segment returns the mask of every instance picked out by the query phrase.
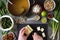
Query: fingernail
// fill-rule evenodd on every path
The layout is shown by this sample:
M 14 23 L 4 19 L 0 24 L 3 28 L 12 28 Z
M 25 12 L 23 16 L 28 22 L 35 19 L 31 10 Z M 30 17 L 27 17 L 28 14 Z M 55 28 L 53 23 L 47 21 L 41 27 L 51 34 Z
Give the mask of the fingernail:
M 33 34 L 38 34 L 36 32 Z

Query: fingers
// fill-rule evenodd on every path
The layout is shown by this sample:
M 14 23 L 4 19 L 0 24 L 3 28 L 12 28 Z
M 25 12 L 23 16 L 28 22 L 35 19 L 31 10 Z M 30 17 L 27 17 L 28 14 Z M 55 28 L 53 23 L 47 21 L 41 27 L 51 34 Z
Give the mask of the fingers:
M 36 31 L 34 34 L 35 35 L 37 35 Z
M 24 34 L 26 30 L 23 30 L 21 33 L 21 35 L 25 35 Z
M 37 36 L 37 35 L 36 31 L 32 36 L 33 36 L 33 38 Z
M 25 27 L 23 27 L 20 31 L 21 34 L 25 29 Z
M 35 32 L 33 36 L 32 34 L 33 39 L 36 40 L 42 40 L 44 39 Z
M 27 31 L 25 27 L 24 27 L 20 30 L 20 34 L 23 36 L 26 36 L 23 34 Z M 30 35 L 25 35 L 28 36 Z
M 19 39 L 23 38 L 21 39 L 27 39 L 27 35 L 26 37 L 24 34 L 26 30 L 26 28 L 24 26 L 20 31 L 19 35 Z
M 20 30 L 20 34 L 23 35 L 24 35 L 24 34 L 26 30 L 26 28 L 24 27 Z
M 35 37 L 40 37 L 36 32 L 32 35 Z
M 35 32 L 33 36 L 37 36 L 38 34 Z

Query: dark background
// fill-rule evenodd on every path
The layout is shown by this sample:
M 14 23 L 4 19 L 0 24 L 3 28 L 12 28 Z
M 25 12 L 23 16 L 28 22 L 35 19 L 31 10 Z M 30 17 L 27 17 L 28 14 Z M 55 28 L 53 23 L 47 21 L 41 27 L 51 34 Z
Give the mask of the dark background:
M 17 35 L 19 34 L 19 30 L 27 25 L 30 25 L 33 29 L 34 30 L 29 36 L 27 40 L 33 40 L 32 36 L 34 32 L 36 32 L 41 36 L 42 36 L 42 32 L 38 32 L 36 28 L 39 26 L 41 26 L 39 27 L 46 29 L 44 31 L 46 35 L 46 37 L 42 39 L 47 40 L 47 34 L 48 30 L 47 32 L 48 26 L 48 24 L 40 24 L 42 23 L 39 24 L 35 23 L 37 24 L 33 24 L 29 23 L 31 24 L 17 24 L 17 28 L 18 32 Z M 31 11 L 33 6 L 36 4 L 40 5 L 43 9 L 44 11 L 44 6 L 43 8 L 44 4 L 44 0 L 30 0 L 30 8 L 27 14 L 25 15 L 28 16 L 32 15 L 32 12 Z M 18 40 L 18 36 L 17 37 Z M 35 2 L 34 3 L 34 1 L 35 1 Z
M 39 26 L 42 28 L 44 28 L 44 32 L 46 35 L 46 37 L 42 39 L 47 40 L 47 34 L 48 30 L 47 32 L 48 26 L 47 24 L 18 24 L 17 26 L 18 32 L 17 36 L 19 33 L 20 29 L 26 26 L 26 25 L 30 25 L 33 30 L 33 31 L 29 36 L 27 40 L 33 40 L 32 36 L 34 32 L 37 32 L 38 35 L 42 36 L 42 32 L 39 31 L 38 33 L 37 28 Z

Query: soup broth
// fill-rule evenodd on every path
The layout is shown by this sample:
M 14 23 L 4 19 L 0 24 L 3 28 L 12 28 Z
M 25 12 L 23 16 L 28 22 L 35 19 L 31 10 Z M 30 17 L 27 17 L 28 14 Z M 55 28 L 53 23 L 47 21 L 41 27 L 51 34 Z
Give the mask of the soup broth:
M 19 16 L 27 11 L 28 11 L 28 10 L 30 6 L 29 0 L 11 0 L 9 1 L 13 4 L 8 3 L 8 9 L 10 13 L 14 15 Z

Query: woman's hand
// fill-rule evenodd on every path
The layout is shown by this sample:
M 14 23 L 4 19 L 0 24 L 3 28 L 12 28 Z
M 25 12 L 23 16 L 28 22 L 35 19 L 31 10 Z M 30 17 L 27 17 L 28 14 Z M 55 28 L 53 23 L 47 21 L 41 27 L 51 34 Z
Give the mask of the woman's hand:
M 27 37 L 29 37 L 24 35 L 24 34 L 26 30 L 26 28 L 24 27 L 20 30 L 18 40 L 27 40 Z
M 33 40 L 43 40 L 43 38 L 36 33 L 33 33 L 35 34 L 31 36 L 33 36 Z

